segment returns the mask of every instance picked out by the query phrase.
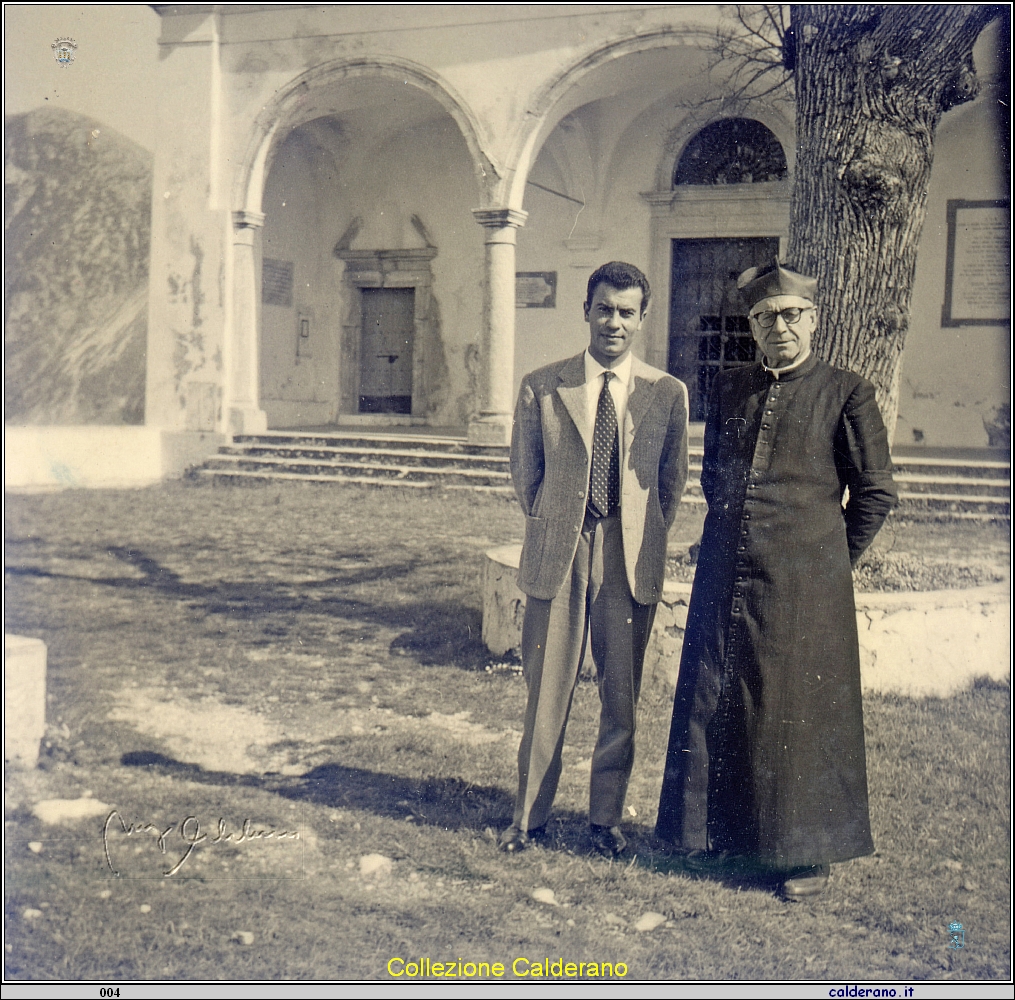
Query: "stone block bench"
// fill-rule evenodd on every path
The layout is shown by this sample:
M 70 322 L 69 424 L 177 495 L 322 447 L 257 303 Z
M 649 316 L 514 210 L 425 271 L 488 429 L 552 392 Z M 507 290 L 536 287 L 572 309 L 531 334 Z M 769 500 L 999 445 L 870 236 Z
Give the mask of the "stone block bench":
M 1001 683 L 1010 678 L 1010 596 L 1008 583 L 971 589 L 922 592 L 856 594 L 856 605 L 861 663 L 861 681 L 864 691 L 907 695 L 913 697 L 944 697 L 969 687 L 976 678 L 985 677 Z M 515 585 L 522 546 L 515 544 L 486 551 L 483 575 L 483 641 L 495 656 L 519 649 L 526 596 Z M 644 684 L 675 688 L 690 595 L 691 584 L 667 580 L 645 659 Z
M 5 762 L 17 767 L 34 768 L 38 762 L 41 741 L 45 733 L 47 652 L 45 643 L 41 639 L 5 634 Z

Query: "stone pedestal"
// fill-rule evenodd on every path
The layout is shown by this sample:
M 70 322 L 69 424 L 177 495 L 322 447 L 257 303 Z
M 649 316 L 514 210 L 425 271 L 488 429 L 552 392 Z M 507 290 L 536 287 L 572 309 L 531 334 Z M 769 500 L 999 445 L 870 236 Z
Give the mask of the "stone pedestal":
M 46 701 L 46 645 L 42 640 L 13 635 L 5 635 L 5 762 L 24 768 L 34 768 L 38 762 L 41 741 L 45 731 Z
M 488 550 L 485 554 L 483 616 L 483 641 L 494 655 L 500 656 L 520 648 L 526 597 L 515 584 L 522 546 L 515 544 Z M 669 581 L 664 586 L 663 600 L 659 603 L 644 665 L 643 687 L 656 683 L 674 689 L 678 670 L 691 585 Z
M 663 595 L 658 605 L 644 664 L 643 685 L 657 684 L 667 689 L 672 693 L 675 689 L 688 613 L 691 585 L 674 581 L 665 581 Z
M 520 649 L 526 595 L 518 589 L 516 582 L 521 550 L 521 546 L 516 544 L 499 547 L 486 551 L 483 575 L 483 611 L 482 640 L 494 656 L 502 656 L 510 651 Z

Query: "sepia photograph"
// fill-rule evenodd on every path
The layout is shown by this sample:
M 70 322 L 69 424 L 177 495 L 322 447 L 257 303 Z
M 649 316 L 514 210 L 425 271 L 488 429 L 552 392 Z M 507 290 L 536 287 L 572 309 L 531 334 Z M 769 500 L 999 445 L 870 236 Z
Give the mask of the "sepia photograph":
M 1003 4 L 11 4 L 4 4 L 4 985 L 10 996 L 171 997 L 187 984 L 322 997 L 329 984 L 516 992 L 537 984 L 571 993 L 726 996 L 734 983 L 758 996 L 1011 996 L 1011 11 Z

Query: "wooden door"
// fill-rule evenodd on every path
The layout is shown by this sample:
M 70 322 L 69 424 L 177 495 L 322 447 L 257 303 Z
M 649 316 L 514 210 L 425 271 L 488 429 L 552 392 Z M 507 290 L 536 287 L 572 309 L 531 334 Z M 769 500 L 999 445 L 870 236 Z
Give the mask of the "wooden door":
M 412 410 L 413 337 L 414 332 L 414 289 L 361 289 L 362 319 L 362 332 L 360 360 L 359 412 L 410 414 Z
M 771 263 L 778 255 L 779 237 L 730 238 L 672 239 L 672 254 L 668 370 L 688 386 L 691 421 L 705 420 L 708 395 L 715 376 L 722 369 L 753 363 L 755 359 L 755 345 L 751 336 L 746 311 L 741 304 L 736 287 L 736 279 L 747 268 Z

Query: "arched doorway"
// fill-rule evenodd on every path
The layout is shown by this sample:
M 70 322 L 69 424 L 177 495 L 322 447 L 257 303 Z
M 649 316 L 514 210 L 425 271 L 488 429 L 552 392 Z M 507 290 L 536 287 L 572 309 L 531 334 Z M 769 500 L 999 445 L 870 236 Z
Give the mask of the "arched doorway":
M 719 371 L 755 362 L 756 351 L 747 316 L 735 287 L 737 277 L 749 267 L 768 263 L 779 255 L 779 232 L 761 235 L 677 237 L 671 239 L 668 370 L 687 384 L 691 420 L 703 420 L 712 383 Z M 687 144 L 673 169 L 673 190 L 710 187 L 720 189 L 735 185 L 784 183 L 789 173 L 784 149 L 773 132 L 759 121 L 735 116 L 715 121 L 696 133 Z

